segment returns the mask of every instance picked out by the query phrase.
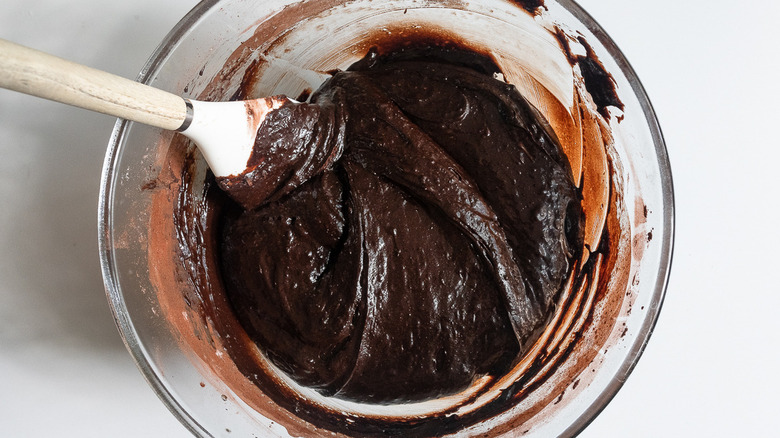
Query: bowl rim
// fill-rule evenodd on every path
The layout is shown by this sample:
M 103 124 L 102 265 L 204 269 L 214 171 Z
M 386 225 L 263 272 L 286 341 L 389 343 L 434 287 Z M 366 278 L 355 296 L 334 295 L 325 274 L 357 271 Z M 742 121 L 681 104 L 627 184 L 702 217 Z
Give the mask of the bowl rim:
M 661 201 L 664 213 L 661 219 L 662 232 L 659 266 L 651 299 L 651 310 L 644 319 L 633 344 L 629 347 L 624 362 L 595 399 L 564 432 L 561 436 L 575 436 L 585 429 L 605 408 L 615 396 L 635 368 L 648 343 L 657 323 L 666 294 L 672 264 L 675 229 L 675 207 L 672 172 L 664 137 L 655 112 L 647 94 L 635 71 L 618 47 L 594 18 L 573 0 L 554 0 L 571 14 L 592 33 L 617 64 L 621 72 L 627 79 L 644 115 L 654 145 L 661 184 Z M 114 188 L 113 184 L 119 152 L 123 146 L 132 123 L 118 118 L 110 137 L 101 175 L 98 210 L 98 242 L 100 261 L 105 290 L 115 323 L 124 343 L 147 382 L 169 410 L 191 433 L 200 436 L 212 436 L 210 432 L 192 416 L 166 387 L 150 361 L 130 319 L 119 281 L 113 250 L 113 218 L 109 206 L 114 197 Z M 191 9 L 170 31 L 153 52 L 137 77 L 137 81 L 145 84 L 151 81 L 182 39 L 198 21 L 219 4 L 221 0 L 203 0 Z
M 628 82 L 643 111 L 656 153 L 661 186 L 661 199 L 665 215 L 661 219 L 663 230 L 661 241 L 659 267 L 657 272 L 655 288 L 650 304 L 654 310 L 645 317 L 633 344 L 629 347 L 625 360 L 611 380 L 586 410 L 565 431 L 561 436 L 576 436 L 595 420 L 617 394 L 635 368 L 645 350 L 657 323 L 665 298 L 669 280 L 674 249 L 675 223 L 675 204 L 672 172 L 665 140 L 656 114 L 648 95 L 637 74 L 625 56 L 608 34 L 601 26 L 586 10 L 573 0 L 555 0 L 567 10 L 595 36 L 616 63 Z
M 119 281 L 113 251 L 113 238 L 111 232 L 113 225 L 113 218 L 108 204 L 114 199 L 114 189 L 113 184 L 119 151 L 125 142 L 125 137 L 133 122 L 122 119 L 117 119 L 110 138 L 103 166 L 100 185 L 98 213 L 98 241 L 101 269 L 106 293 L 115 323 L 127 350 L 131 353 L 136 365 L 155 393 L 172 414 L 195 436 L 214 436 L 192 416 L 166 387 L 147 356 L 131 320 L 130 319 Z M 183 39 L 192 27 L 213 8 L 218 4 L 221 0 L 202 0 L 187 13 L 167 34 L 152 53 L 136 78 L 137 82 L 148 84 L 171 54 L 179 41 Z

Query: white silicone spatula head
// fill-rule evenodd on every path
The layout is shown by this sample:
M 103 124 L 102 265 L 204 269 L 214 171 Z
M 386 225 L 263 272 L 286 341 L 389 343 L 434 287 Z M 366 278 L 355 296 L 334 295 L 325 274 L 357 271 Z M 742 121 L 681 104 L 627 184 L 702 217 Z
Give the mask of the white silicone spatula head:
M 186 119 L 178 130 L 196 143 L 216 177 L 228 177 L 242 174 L 246 169 L 248 160 L 251 155 L 259 128 L 268 113 L 282 106 L 288 99 L 279 96 L 253 100 L 229 102 L 206 102 L 194 100 L 186 100 L 190 116 Z
M 215 175 L 219 177 L 228 177 L 242 174 L 245 170 L 253 148 L 258 129 L 267 114 L 290 100 L 282 96 L 235 102 L 204 102 L 191 100 L 105 72 L 81 65 L 32 49 L 0 39 L 0 87 L 5 88 L 168 130 L 178 130 L 195 142 Z

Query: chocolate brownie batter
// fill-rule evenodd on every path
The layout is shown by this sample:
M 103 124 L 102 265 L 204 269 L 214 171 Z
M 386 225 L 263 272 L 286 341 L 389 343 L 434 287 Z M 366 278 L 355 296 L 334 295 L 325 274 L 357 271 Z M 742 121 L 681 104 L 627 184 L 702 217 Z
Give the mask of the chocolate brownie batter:
M 310 103 L 288 104 L 266 116 L 244 176 L 219 182 L 241 203 L 224 207 L 221 221 L 220 262 L 228 297 L 241 324 L 269 359 L 298 383 L 337 397 L 372 403 L 422 400 L 463 390 L 481 375 L 500 375 L 515 363 L 544 326 L 582 245 L 580 196 L 555 135 L 533 107 L 512 86 L 493 78 L 500 71 L 489 59 L 475 53 L 454 49 L 427 47 L 378 54 L 375 50 L 345 72 L 338 72 L 311 96 Z

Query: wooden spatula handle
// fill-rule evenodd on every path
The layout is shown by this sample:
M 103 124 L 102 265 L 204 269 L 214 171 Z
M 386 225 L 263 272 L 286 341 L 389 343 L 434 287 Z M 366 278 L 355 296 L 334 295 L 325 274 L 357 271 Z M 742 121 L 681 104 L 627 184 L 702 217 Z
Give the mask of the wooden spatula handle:
M 0 87 L 102 113 L 170 130 L 175 130 L 181 127 L 187 115 L 186 101 L 179 96 L 108 73 L 65 60 L 61 58 L 0 39 Z

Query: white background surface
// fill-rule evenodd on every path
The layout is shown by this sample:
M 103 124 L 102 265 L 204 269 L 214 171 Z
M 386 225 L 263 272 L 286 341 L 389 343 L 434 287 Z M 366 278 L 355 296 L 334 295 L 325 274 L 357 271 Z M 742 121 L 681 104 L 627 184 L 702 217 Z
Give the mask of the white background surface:
M 621 47 L 647 89 L 665 134 L 675 181 L 677 223 L 674 261 L 665 305 L 646 352 L 622 390 L 581 437 L 691 437 L 777 436 L 780 354 L 780 288 L 777 281 L 779 240 L 776 171 L 780 156 L 777 130 L 780 120 L 779 56 L 775 29 L 780 20 L 778 2 L 580 0 L 582 4 Z M 97 253 L 96 215 L 99 179 L 105 150 L 114 119 L 0 90 L 0 437 L 35 436 L 84 437 L 189 436 L 145 383 L 119 338 L 104 295 Z M 192 1 L 4 0 L 0 4 L 0 37 L 133 79 L 169 29 L 196 3 Z

